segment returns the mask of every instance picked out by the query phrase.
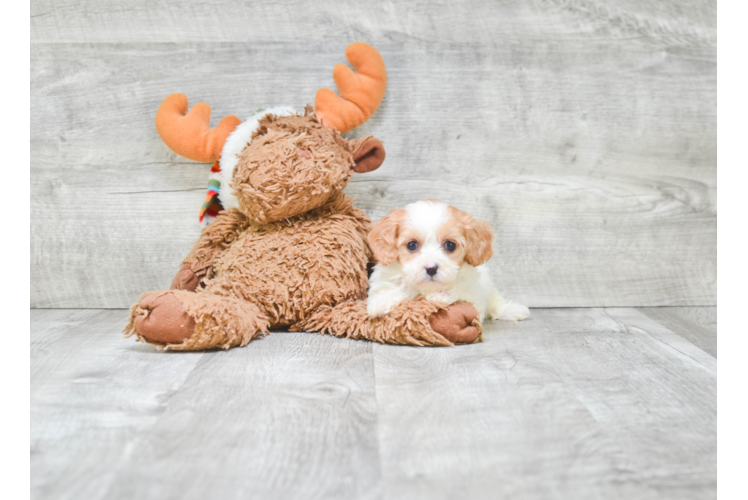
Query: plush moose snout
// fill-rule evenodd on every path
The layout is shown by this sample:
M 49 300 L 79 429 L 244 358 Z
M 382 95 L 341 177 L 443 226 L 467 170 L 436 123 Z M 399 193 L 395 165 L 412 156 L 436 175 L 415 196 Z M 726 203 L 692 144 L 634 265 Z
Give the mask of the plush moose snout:
M 355 172 L 370 172 L 382 164 L 385 154 L 381 141 L 371 137 L 355 140 L 343 139 L 339 132 L 323 126 L 312 113 L 304 116 L 268 117 L 260 122 L 259 132 L 240 153 L 233 174 L 231 185 L 241 210 L 250 218 L 263 224 L 296 216 L 322 206 L 338 193 L 342 192 Z

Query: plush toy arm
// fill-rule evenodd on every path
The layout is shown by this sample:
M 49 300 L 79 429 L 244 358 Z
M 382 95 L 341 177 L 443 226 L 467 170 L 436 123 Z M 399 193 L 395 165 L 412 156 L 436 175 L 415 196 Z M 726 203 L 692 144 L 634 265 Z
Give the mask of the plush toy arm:
M 175 290 L 180 290 L 195 291 L 201 283 L 201 279 L 191 268 L 189 264 L 182 264 L 179 270 L 173 280 L 170 289 Z
M 204 281 L 211 278 L 214 272 L 214 262 L 235 239 L 240 234 L 248 229 L 249 223 L 246 217 L 236 209 L 220 212 L 214 221 L 204 228 L 198 240 L 184 261 L 172 284 L 172 289 L 180 289 L 193 290 Z
M 305 331 L 325 333 L 340 337 L 371 340 L 382 343 L 424 346 L 451 346 L 457 343 L 470 343 L 482 340 L 483 329 L 478 319 L 478 313 L 469 303 L 459 302 L 448 307 L 420 299 L 415 301 L 406 300 L 388 314 L 380 318 L 371 318 L 367 311 L 366 300 L 344 302 L 335 306 L 321 306 L 305 320 L 291 326 L 290 331 Z

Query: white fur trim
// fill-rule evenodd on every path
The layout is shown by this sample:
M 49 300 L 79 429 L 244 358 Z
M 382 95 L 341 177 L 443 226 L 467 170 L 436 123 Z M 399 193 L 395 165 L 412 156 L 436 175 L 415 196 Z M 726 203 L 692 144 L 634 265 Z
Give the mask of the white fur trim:
M 239 208 L 238 201 L 229 184 L 233 176 L 233 172 L 238 160 L 238 155 L 251 141 L 251 136 L 257 129 L 259 125 L 259 121 L 267 114 L 273 114 L 277 116 L 289 116 L 297 113 L 297 110 L 288 106 L 276 106 L 259 111 L 238 126 L 229 136 L 224 145 L 219 162 L 221 171 L 220 176 L 221 183 L 220 190 L 218 197 L 224 209 Z

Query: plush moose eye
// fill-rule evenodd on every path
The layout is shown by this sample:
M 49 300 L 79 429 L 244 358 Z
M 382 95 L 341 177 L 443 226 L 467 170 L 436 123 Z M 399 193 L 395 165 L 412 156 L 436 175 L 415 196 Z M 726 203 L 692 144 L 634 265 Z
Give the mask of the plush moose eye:
M 411 241 L 407 243 L 407 249 L 412 252 L 416 250 L 418 247 L 418 243 L 415 241 Z
M 444 248 L 445 248 L 447 252 L 453 252 L 456 248 L 456 244 L 452 241 L 446 241 L 444 244 Z
M 297 154 L 298 156 L 306 159 L 310 159 L 312 156 L 309 150 L 310 149 L 300 146 L 298 147 L 297 148 Z

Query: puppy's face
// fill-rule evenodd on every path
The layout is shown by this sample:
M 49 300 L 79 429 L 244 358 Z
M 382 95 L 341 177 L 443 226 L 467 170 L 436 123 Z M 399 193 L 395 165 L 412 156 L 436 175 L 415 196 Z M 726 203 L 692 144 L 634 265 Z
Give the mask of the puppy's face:
M 448 289 L 454 282 L 463 263 L 477 266 L 489 260 L 493 253 L 491 227 L 484 222 L 475 220 L 472 216 L 444 203 L 432 200 L 425 200 L 408 205 L 403 209 L 395 209 L 386 217 L 374 224 L 369 240 L 376 259 L 384 265 L 397 261 L 401 264 L 403 278 L 410 284 L 424 291 Z

